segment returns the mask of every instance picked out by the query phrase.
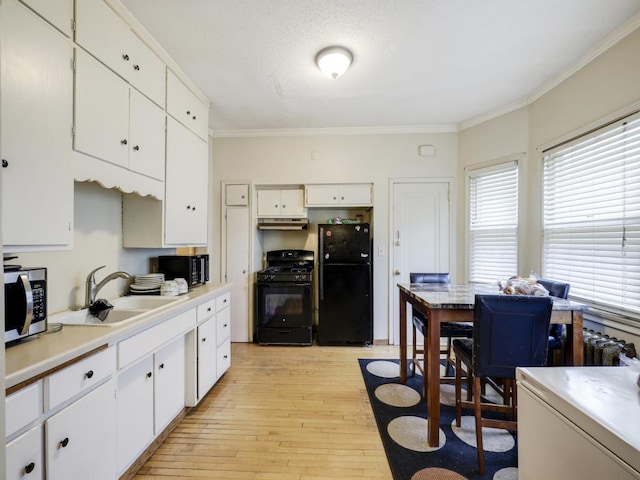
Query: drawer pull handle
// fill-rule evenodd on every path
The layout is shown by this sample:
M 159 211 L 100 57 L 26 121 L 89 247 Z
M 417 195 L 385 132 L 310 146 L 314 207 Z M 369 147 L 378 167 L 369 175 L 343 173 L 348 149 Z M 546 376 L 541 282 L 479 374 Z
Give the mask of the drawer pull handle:
M 59 443 L 60 447 L 65 448 L 69 443 L 69 439 L 70 438 L 66 437 Z
M 32 462 L 25 466 L 25 472 L 26 474 L 30 474 L 35 468 L 35 463 Z
M 127 145 L 128 143 L 127 139 L 122 139 L 121 142 L 122 145 Z
M 225 355 L 223 356 L 225 360 L 226 359 L 228 358 L 228 355 Z
M 134 70 L 138 71 L 140 70 L 140 66 L 138 65 L 134 65 Z
M 86 378 L 90 379 L 92 378 L 94 374 L 93 370 L 90 370 L 85 374 Z
M 2 166 L 3 168 L 7 168 L 9 166 L 9 162 L 5 159 L 2 159 Z
M 207 310 L 207 312 L 211 312 L 212 308 L 211 310 L 211 307 L 208 307 Z
M 164 369 L 164 363 L 161 363 L 159 366 L 160 369 Z
M 222 327 L 227 328 L 228 324 L 227 325 L 226 323 L 222 325 L 224 326 Z
M 126 53 L 122 55 L 123 60 L 128 61 L 129 61 L 130 57 L 129 58 L 128 53 L 127 55 Z
M 206 337 L 203 337 L 202 340 L 202 342 L 206 342 Z
M 151 378 L 152 376 L 152 372 L 148 372 L 146 375 L 147 378 Z

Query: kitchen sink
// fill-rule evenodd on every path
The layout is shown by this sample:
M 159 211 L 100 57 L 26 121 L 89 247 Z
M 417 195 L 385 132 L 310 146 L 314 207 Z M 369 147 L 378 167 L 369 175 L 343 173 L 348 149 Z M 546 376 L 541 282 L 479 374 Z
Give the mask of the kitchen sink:
M 49 323 L 60 323 L 68 325 L 82 325 L 91 326 L 114 327 L 135 321 L 144 315 L 158 311 L 181 302 L 187 300 L 187 296 L 129 296 L 108 300 L 114 307 L 109 313 L 104 321 L 89 314 L 87 309 L 75 311 L 68 311 L 52 315 L 48 319 Z

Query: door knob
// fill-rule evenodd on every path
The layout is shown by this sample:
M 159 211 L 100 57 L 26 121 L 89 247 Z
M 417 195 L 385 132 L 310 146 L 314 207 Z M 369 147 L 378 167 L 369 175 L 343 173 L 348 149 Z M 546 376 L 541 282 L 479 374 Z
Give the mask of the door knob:
M 401 273 L 397 268 L 394 272 L 394 274 L 395 276 L 399 276 Z

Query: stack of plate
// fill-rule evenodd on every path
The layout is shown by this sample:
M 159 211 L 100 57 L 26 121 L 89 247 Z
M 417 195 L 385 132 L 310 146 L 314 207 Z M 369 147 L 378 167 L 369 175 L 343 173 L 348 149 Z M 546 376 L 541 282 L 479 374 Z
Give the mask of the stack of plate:
M 161 286 L 164 281 L 164 274 L 158 273 L 142 275 L 135 276 L 135 282 L 130 285 L 130 294 L 147 295 L 159 295 L 161 291 Z

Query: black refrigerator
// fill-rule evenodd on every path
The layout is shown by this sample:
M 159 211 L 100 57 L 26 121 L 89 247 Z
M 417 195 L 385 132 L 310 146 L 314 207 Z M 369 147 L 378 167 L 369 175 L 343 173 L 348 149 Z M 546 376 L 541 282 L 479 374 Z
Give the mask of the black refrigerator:
M 373 340 L 372 289 L 372 244 L 369 223 L 357 224 L 318 224 L 318 283 L 319 311 L 317 341 L 318 345 L 334 345 L 371 344 Z

